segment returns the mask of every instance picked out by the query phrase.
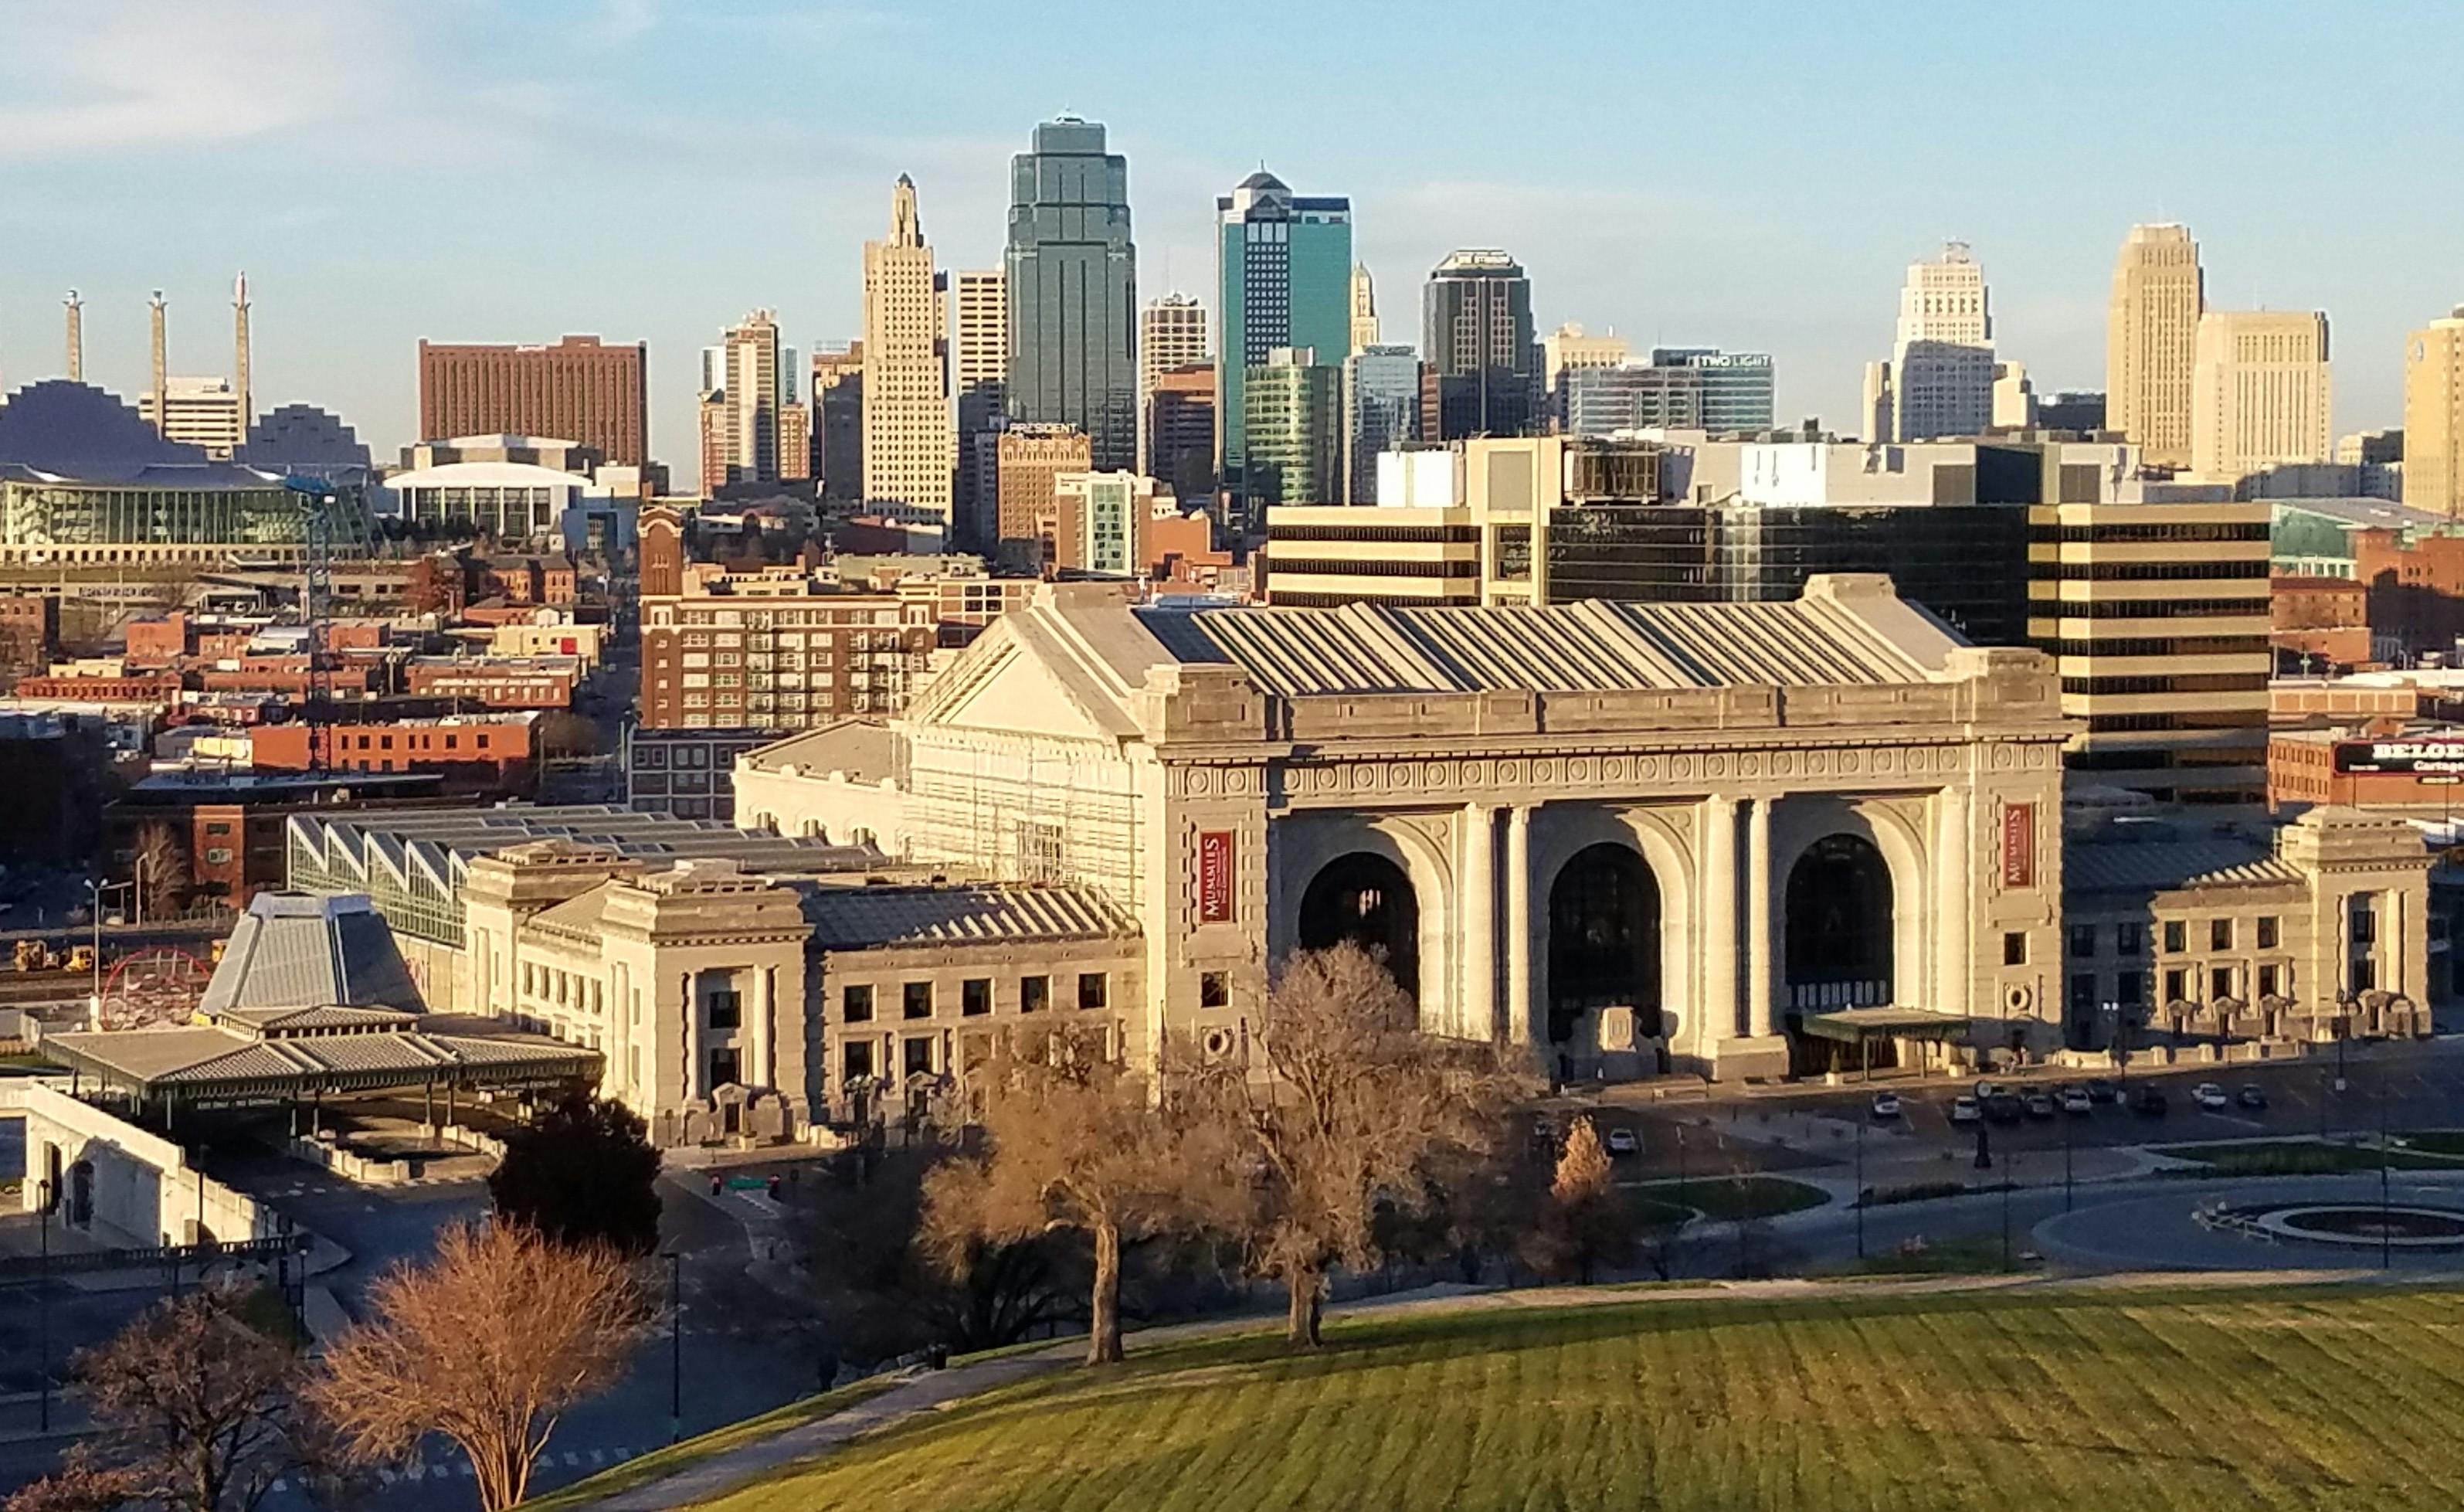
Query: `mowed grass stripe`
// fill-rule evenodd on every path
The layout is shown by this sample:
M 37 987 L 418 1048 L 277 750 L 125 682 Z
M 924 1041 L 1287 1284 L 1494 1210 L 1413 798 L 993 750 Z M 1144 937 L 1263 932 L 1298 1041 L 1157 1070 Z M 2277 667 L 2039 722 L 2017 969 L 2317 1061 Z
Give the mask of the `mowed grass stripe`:
M 1284 1512 L 1564 1512 L 1594 1507 L 1958 1510 L 1986 1505 L 2107 1505 L 2199 1512 L 2237 1508 L 2451 1508 L 2464 1499 L 2453 1443 L 2464 1434 L 2464 1301 L 2431 1293 L 2280 1287 L 2216 1293 L 2187 1288 L 1634 1303 L 1363 1319 L 1331 1327 L 1325 1352 L 1287 1358 L 1271 1340 L 1218 1341 L 1158 1348 L 1115 1370 L 1057 1372 L 900 1429 L 714 1504 L 730 1512 L 1129 1512 L 1180 1507 Z

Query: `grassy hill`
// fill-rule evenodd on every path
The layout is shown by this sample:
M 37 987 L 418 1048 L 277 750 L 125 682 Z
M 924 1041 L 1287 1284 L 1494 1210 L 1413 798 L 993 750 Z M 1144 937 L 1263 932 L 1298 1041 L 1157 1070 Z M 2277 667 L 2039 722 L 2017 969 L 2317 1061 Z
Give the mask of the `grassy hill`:
M 1829 1296 L 1799 1301 L 1658 1301 L 1370 1319 L 1332 1324 L 1322 1354 L 1291 1358 L 1271 1339 L 1243 1338 L 1159 1348 L 1108 1371 L 1059 1370 L 898 1429 L 709 1504 L 725 1512 L 957 1512 L 1096 1508 L 1315 1509 L 1841 1509 L 2051 1506 L 2450 1509 L 2464 1499 L 2464 1296 L 2412 1288 L 2096 1290 Z

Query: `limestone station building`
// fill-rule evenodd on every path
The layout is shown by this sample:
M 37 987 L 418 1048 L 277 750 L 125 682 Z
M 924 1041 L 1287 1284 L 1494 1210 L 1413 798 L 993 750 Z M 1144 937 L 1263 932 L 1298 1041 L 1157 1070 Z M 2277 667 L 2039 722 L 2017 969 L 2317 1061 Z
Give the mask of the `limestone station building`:
M 1381 951 L 1435 1033 L 1524 1044 L 1559 1076 L 1692 1069 L 1728 1079 L 1847 1063 L 1938 1063 L 1951 1043 L 2049 1049 L 2060 1036 L 2061 745 L 2070 733 L 2049 661 L 2035 651 L 1969 647 L 1876 576 L 1816 576 L 1795 602 L 1437 609 L 1140 609 L 1109 584 L 1055 584 L 990 628 L 888 725 L 827 726 L 738 759 L 738 822 L 1019 885 L 1061 885 L 1108 901 L 1137 939 L 1136 1000 L 1107 1002 L 1141 1046 L 1177 1037 L 1213 1055 L 1241 1055 L 1273 962 L 1291 949 L 1354 938 Z M 825 1000 L 825 1038 L 851 1028 Z

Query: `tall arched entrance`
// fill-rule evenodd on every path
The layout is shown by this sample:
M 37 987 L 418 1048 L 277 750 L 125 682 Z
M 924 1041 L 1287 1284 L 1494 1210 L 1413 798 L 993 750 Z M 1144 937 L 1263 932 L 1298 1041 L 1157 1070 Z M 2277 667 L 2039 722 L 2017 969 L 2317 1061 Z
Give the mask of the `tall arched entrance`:
M 1804 1014 L 1844 1008 L 1889 1005 L 1893 999 L 1895 919 L 1893 887 L 1887 863 L 1872 842 L 1857 834 L 1837 834 L 1819 839 L 1799 857 L 1789 874 L 1785 896 L 1784 972 L 1793 1074 L 1805 1074 L 1829 1068 L 1837 1042 L 1808 1037 L 1799 1028 Z M 1874 1044 L 1875 1065 L 1891 1064 L 1889 1040 Z
M 1380 957 L 1403 991 L 1417 998 L 1419 918 L 1416 894 L 1402 868 L 1382 856 L 1358 851 L 1336 858 L 1319 871 L 1304 893 L 1298 920 L 1298 939 L 1302 948 L 1321 948 L 1352 940 Z
M 1660 955 L 1661 896 L 1656 879 L 1642 857 L 1622 843 L 1603 842 L 1585 848 L 1564 865 L 1551 887 L 1549 907 L 1547 1034 L 1552 1045 L 1572 1040 L 1585 1012 L 1621 1005 L 1635 1009 L 1637 1045 L 1661 1032 Z

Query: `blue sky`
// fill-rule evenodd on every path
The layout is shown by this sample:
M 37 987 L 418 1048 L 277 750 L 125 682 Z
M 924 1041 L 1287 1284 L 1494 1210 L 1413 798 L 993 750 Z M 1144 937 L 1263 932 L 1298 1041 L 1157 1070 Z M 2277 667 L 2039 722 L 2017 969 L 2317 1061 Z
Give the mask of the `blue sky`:
M 1393 339 L 1416 340 L 1419 279 L 1453 246 L 1504 245 L 1529 268 L 1541 328 L 1571 319 L 1637 338 L 1774 351 L 1782 412 L 1851 427 L 1861 362 L 1884 351 L 1903 266 L 1955 234 L 1971 242 L 1994 290 L 2000 349 L 2051 387 L 2102 387 L 2103 304 L 2115 248 L 2133 220 L 2184 219 L 2202 242 L 2211 306 L 2325 307 L 2334 322 L 2339 432 L 2399 423 L 2403 332 L 2464 300 L 2464 103 L 2441 72 L 2464 41 L 2457 4 L 2101 3 L 1959 9 L 1878 3 L 1378 4 L 814 3 L 753 0 L 0 0 L 0 379 L 10 387 L 60 370 L 60 295 L 84 294 L 89 377 L 130 394 L 146 381 L 146 291 L 167 291 L 175 373 L 227 369 L 231 272 L 252 277 L 258 401 L 326 403 L 385 452 L 413 437 L 416 340 L 547 341 L 568 330 L 651 343 L 654 450 L 689 467 L 693 350 L 753 305 L 772 305 L 799 346 L 857 334 L 862 239 L 882 234 L 894 175 L 916 177 L 927 232 L 951 268 L 998 261 L 1009 161 L 1036 121 L 1067 110 L 1105 122 L 1130 162 L 1142 297 L 1209 284 L 1211 198 L 1264 160 L 1302 192 L 1349 192 Z

